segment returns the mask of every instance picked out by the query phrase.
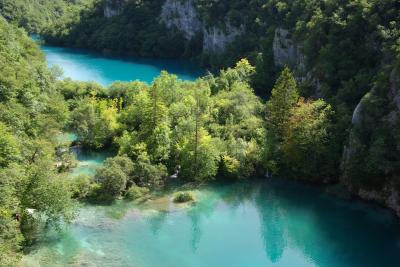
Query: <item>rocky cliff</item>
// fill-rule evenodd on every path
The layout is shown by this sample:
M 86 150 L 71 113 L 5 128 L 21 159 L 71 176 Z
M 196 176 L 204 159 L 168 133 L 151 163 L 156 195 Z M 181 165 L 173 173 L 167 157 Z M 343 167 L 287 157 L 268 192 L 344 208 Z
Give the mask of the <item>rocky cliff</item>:
M 237 28 L 232 26 L 228 23 L 222 23 L 226 26 L 223 29 L 213 25 L 206 25 L 199 15 L 195 7 L 195 2 L 192 0 L 166 0 L 162 7 L 162 11 L 160 15 L 160 21 L 165 24 L 168 29 L 181 31 L 188 41 L 200 34 L 203 38 L 203 51 L 211 53 L 220 53 L 225 51 L 226 47 L 234 41 L 239 36 L 244 32 L 244 27 Z
M 203 25 L 193 4 L 193 0 L 184 1 L 170 0 L 166 0 L 164 4 L 160 15 L 160 19 L 161 23 L 165 24 L 169 29 L 176 29 L 182 32 L 186 40 L 191 40 L 195 35 L 203 30 Z
M 224 28 L 213 25 L 207 25 L 201 18 L 195 7 L 195 0 L 166 0 L 161 8 L 161 13 L 158 20 L 165 25 L 168 29 L 180 31 L 188 42 L 197 35 L 201 35 L 203 39 L 203 51 L 213 53 L 219 53 L 224 51 L 228 45 L 235 41 L 236 38 L 245 32 L 244 26 L 238 27 L 233 27 L 227 22 L 223 22 Z M 304 57 L 301 52 L 299 46 L 294 43 L 288 30 L 281 28 L 276 28 L 273 44 L 274 60 L 275 65 L 281 67 L 286 65 L 304 67 Z M 111 18 L 122 13 L 125 5 L 128 0 L 106 0 L 104 3 L 104 17 Z
M 105 0 L 104 5 L 104 17 L 109 18 L 119 15 L 122 13 L 124 6 L 128 0 Z
M 302 46 L 294 41 L 289 30 L 279 27 L 275 29 L 275 31 L 272 46 L 274 65 L 281 68 L 285 66 L 289 66 L 294 72 L 296 78 L 299 82 L 308 81 L 312 84 L 313 88 L 314 88 L 313 97 L 317 99 L 323 97 L 321 90 L 320 82 L 319 78 L 315 75 L 314 70 L 307 70 L 306 65 L 306 59 L 305 55 L 301 52 Z
M 168 29 L 181 32 L 186 40 L 186 41 L 190 41 L 197 36 L 200 35 L 203 41 L 203 51 L 211 53 L 220 53 L 225 51 L 226 47 L 234 41 L 239 36 L 244 32 L 244 25 L 238 28 L 232 26 L 228 23 L 223 23 L 224 27 L 222 28 L 212 25 L 206 25 L 199 15 L 195 7 L 195 0 L 165 0 L 161 8 L 161 13 L 158 18 L 159 22 L 165 25 Z M 106 0 L 104 3 L 104 17 L 109 18 L 120 15 L 123 11 L 126 3 L 133 0 Z
M 399 171 L 400 139 L 400 78 L 397 70 L 393 70 L 390 75 L 390 82 L 386 89 L 375 86 L 370 92 L 365 95 L 357 106 L 353 113 L 352 122 L 348 145 L 344 149 L 342 165 L 343 174 L 342 181 L 349 189 L 355 195 L 363 199 L 376 202 L 388 207 L 395 211 L 400 217 L 400 180 L 398 176 Z M 367 177 L 353 177 L 351 173 L 355 170 L 359 173 L 363 168 Z M 365 178 L 371 179 L 369 175 L 373 176 L 373 184 L 366 184 Z
M 274 62 L 276 66 L 281 66 L 281 67 L 286 65 L 299 67 L 304 65 L 304 57 L 301 52 L 299 46 L 294 43 L 293 39 L 292 39 L 288 30 L 282 28 L 278 28 L 275 30 L 275 34 L 273 42 L 273 46 Z

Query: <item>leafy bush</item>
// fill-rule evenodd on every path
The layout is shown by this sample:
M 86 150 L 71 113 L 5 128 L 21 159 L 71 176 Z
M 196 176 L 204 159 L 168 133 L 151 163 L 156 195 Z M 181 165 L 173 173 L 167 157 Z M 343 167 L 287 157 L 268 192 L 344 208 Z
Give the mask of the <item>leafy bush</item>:
M 191 191 L 188 191 L 184 192 L 180 192 L 176 193 L 175 197 L 174 198 L 174 202 L 177 203 L 183 203 L 190 202 L 195 200 L 194 195 Z
M 107 159 L 104 163 L 103 167 L 97 170 L 95 177 L 95 181 L 99 184 L 100 188 L 96 188 L 94 193 L 92 193 L 92 197 L 98 200 L 108 200 L 116 198 L 121 196 L 122 192 L 127 188 L 128 184 L 132 177 L 134 169 L 134 164 L 128 157 L 124 156 L 118 156 L 116 157 Z
M 120 196 L 123 190 L 125 190 L 127 182 L 127 176 L 121 169 L 118 165 L 114 164 L 110 166 L 105 166 L 101 168 L 96 172 L 95 177 L 95 181 L 101 185 L 101 190 L 104 196 L 104 197 L 115 198 Z
M 150 192 L 149 188 L 145 187 L 141 187 L 134 185 L 127 190 L 125 194 L 125 198 L 129 200 L 134 200 L 140 198 L 144 196 Z
M 75 177 L 72 182 L 72 189 L 73 197 L 81 199 L 84 198 L 88 197 L 92 190 L 93 179 L 90 177 L 86 175 L 80 175 L 76 177 Z

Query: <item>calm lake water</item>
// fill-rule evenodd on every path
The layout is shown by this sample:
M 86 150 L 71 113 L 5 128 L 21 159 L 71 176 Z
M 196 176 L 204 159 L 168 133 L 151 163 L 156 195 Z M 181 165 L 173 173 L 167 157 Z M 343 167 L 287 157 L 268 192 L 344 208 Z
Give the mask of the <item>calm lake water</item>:
M 335 199 L 312 187 L 275 181 L 258 181 L 250 183 L 238 183 L 231 185 L 215 185 L 206 187 L 194 192 L 198 201 L 195 205 L 176 205 L 172 203 L 172 194 L 168 194 L 140 204 L 120 202 L 111 206 L 82 206 L 77 220 L 61 234 L 52 236 L 35 251 L 23 259 L 25 266 L 51 266 L 158 267 L 262 267 L 271 266 L 294 267 L 312 266 L 333 267 L 398 267 L 400 262 L 400 229 L 394 218 L 390 214 L 361 203 L 351 203 Z
M 176 74 L 180 78 L 186 80 L 194 80 L 203 74 L 202 70 L 186 61 L 172 60 L 144 59 L 126 59 L 109 57 L 105 57 L 99 54 L 89 52 L 84 50 L 47 46 L 41 46 L 41 47 L 50 66 L 58 65 L 64 70 L 64 77 L 68 77 L 75 80 L 86 81 L 95 81 L 105 86 L 109 85 L 115 81 L 126 81 L 139 80 L 150 83 L 159 75 L 162 70 L 167 70 L 168 72 Z
M 195 191 L 197 202 L 192 205 L 177 205 L 172 202 L 173 194 L 167 193 L 143 203 L 118 202 L 110 206 L 82 205 L 76 220 L 60 233 L 48 233 L 48 238 L 22 259 L 22 266 L 37 267 L 72 266 L 123 267 L 265 267 L 269 266 L 292 267 L 314 266 L 329 267 L 400 267 L 400 226 L 391 213 L 363 203 L 342 201 L 326 194 L 316 188 L 279 181 L 253 181 L 226 185 L 211 185 Z M 117 80 L 131 80 L 138 79 L 149 82 L 163 69 L 176 73 L 183 79 L 195 79 L 198 75 L 197 71 L 193 72 L 183 64 L 161 61 L 129 61 L 106 58 L 82 51 L 44 46 L 44 50 L 50 65 L 58 64 L 65 70 L 65 75 L 77 80 L 93 80 L 105 85 Z M 76 151 L 80 163 L 72 175 L 83 173 L 91 176 L 109 154 Z M 77 137 L 67 133 L 63 138 L 70 141 Z

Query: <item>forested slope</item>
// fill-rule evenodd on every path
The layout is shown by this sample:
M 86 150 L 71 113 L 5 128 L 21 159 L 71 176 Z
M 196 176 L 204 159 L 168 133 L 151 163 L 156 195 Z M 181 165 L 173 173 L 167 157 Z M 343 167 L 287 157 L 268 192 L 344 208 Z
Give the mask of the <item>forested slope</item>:
M 73 216 L 71 195 L 65 180 L 60 178 L 54 165 L 55 157 L 56 136 L 68 118 L 68 108 L 62 96 L 55 87 L 55 77 L 48 69 L 44 58 L 37 45 L 21 30 L 8 25 L 4 19 L 0 17 L 0 256 L 0 266 L 13 266 L 19 259 L 22 246 L 34 242 L 44 226 L 55 226 L 64 221 L 69 221 Z M 42 218 L 39 225 L 36 215 Z M 29 208 L 34 214 L 28 213 Z
M 31 33 L 39 33 L 46 27 L 58 21 L 79 21 L 79 15 L 81 10 L 92 8 L 94 1 L 92 0 L 75 0 L 71 1 L 65 0 L 32 0 L 28 1 L 22 0 L 2 0 L 0 3 L 0 12 L 3 17 L 17 25 L 24 28 Z

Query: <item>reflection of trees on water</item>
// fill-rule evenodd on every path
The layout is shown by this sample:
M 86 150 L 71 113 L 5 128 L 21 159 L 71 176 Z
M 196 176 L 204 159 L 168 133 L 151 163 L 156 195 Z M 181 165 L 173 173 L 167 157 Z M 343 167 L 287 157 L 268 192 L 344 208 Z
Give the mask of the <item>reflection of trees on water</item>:
M 187 215 L 191 222 L 191 247 L 193 252 L 196 252 L 202 235 L 202 226 L 203 218 L 207 218 L 213 215 L 217 204 L 220 200 L 220 197 L 217 191 L 211 190 L 203 190 L 202 195 L 200 201 L 196 202 L 187 212 Z
M 382 266 L 399 266 L 400 258 L 400 230 L 370 219 L 383 215 L 378 212 L 374 215 L 369 214 L 371 207 L 354 208 L 351 203 L 341 201 L 325 195 L 319 190 L 307 186 L 282 183 L 267 183 L 260 186 L 260 191 L 256 198 L 255 203 L 259 213 L 262 226 L 260 230 L 263 238 L 267 257 L 274 263 L 280 260 L 286 248 L 290 247 L 300 252 L 305 258 L 319 266 L 329 267 L 346 266 L 352 267 L 357 266 L 369 267 Z
M 212 216 L 219 204 L 224 204 L 229 206 L 229 211 L 236 212 L 241 204 L 245 201 L 253 201 L 255 193 L 258 191 L 258 187 L 253 185 L 252 183 L 235 183 L 235 184 L 220 186 L 216 188 L 212 188 L 211 190 L 204 190 L 202 200 L 196 203 L 196 205 L 188 210 L 187 215 L 191 221 L 191 230 L 192 232 L 191 245 L 193 253 L 197 250 L 202 234 L 202 223 L 204 219 Z
M 232 210 L 237 210 L 237 209 L 243 202 L 248 201 L 253 201 L 254 197 L 260 188 L 251 183 L 245 182 L 241 182 L 243 183 L 239 183 L 229 186 L 229 190 L 224 191 L 224 192 L 221 197 L 224 203 L 229 206 L 232 207 Z
M 128 212 L 130 209 L 130 207 L 126 202 L 122 201 L 116 201 L 118 202 L 111 203 L 107 206 L 103 206 L 104 210 L 104 214 L 108 219 L 119 220 L 125 217 Z
M 199 201 L 178 217 L 187 223 L 189 219 L 189 240 L 193 254 L 203 245 L 199 243 L 203 237 L 207 236 L 209 218 L 217 216 L 217 212 L 235 213 L 241 210 L 242 205 L 250 206 L 256 208 L 259 215 L 260 224 L 247 224 L 256 226 L 263 243 L 265 254 L 260 255 L 272 263 L 283 263 L 283 257 L 298 257 L 302 254 L 303 258 L 299 264 L 313 264 L 317 266 L 330 267 L 344 266 L 353 267 L 358 266 L 373 267 L 377 266 L 398 267 L 400 260 L 400 229 L 370 218 L 378 218 L 380 213 L 371 213 L 371 208 L 358 207 L 350 203 L 328 197 L 319 190 L 311 187 L 276 181 L 259 183 L 240 183 L 235 185 L 212 188 L 201 192 Z M 157 235 L 168 216 L 168 213 L 159 213 L 149 218 L 149 223 L 154 234 Z
M 166 220 L 168 216 L 168 213 L 166 212 L 158 212 L 158 213 L 151 216 L 150 215 L 147 221 L 154 236 L 157 236 L 159 233 L 161 228 L 165 223 Z
M 266 255 L 272 263 L 278 262 L 281 258 L 287 244 L 284 224 L 286 218 L 285 214 L 285 210 L 281 208 L 280 199 L 276 194 L 273 189 L 266 186 L 261 186 L 258 194 L 255 200 L 255 204 L 258 208 L 259 213 L 261 222 L 261 235 L 263 239 Z
M 192 211 L 189 211 L 187 215 L 191 221 L 191 228 L 192 234 L 191 243 L 191 247 L 193 252 L 197 252 L 196 251 L 202 235 L 201 227 L 200 222 L 201 224 L 201 218 L 200 213 Z

